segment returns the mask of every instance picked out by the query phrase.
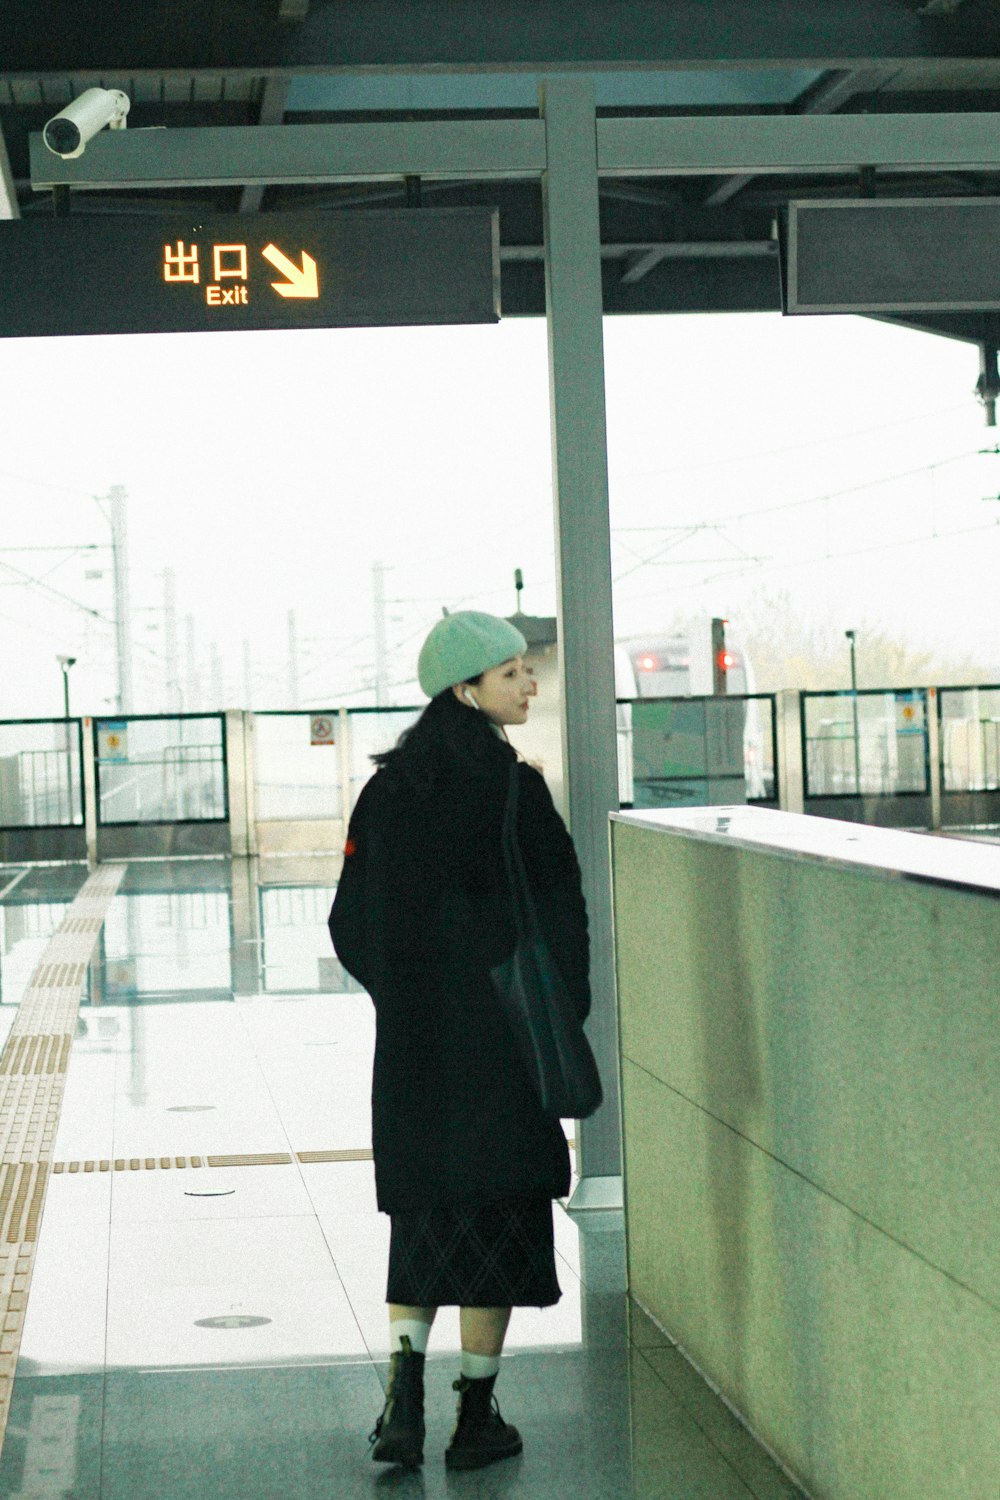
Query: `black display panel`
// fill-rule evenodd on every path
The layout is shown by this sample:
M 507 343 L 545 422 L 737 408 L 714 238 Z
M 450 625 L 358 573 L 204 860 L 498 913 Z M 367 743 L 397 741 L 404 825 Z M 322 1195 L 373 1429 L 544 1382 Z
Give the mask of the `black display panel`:
M 794 202 L 789 205 L 785 299 L 788 313 L 840 313 L 985 310 L 1000 309 L 1000 199 L 867 199 L 854 201 Z
M 487 208 L 420 209 L 349 212 L 158 217 L 74 217 L 9 221 L 0 226 L 0 336 L 25 336 L 483 323 L 500 317 L 498 212 Z

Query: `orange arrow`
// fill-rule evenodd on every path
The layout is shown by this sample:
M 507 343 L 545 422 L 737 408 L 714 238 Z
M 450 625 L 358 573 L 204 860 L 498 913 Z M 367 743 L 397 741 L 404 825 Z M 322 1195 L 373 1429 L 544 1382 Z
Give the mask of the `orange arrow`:
M 319 294 L 316 260 L 303 251 L 301 255 L 302 265 L 298 266 L 286 256 L 273 244 L 269 244 L 261 253 L 279 272 L 289 279 L 285 282 L 271 282 L 272 287 L 280 295 L 287 298 L 318 298 Z

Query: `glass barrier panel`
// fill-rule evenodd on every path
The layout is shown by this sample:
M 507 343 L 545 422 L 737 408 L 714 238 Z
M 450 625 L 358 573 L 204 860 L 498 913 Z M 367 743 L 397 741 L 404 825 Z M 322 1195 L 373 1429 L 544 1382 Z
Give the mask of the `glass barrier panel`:
M 423 710 L 414 708 L 349 709 L 351 757 L 351 773 L 350 802 L 353 809 L 361 789 L 377 769 L 369 757 L 394 747 L 403 731 L 415 723 Z
M 330 710 L 325 716 L 312 713 L 258 713 L 254 715 L 256 802 L 257 818 L 262 821 L 278 820 L 299 821 L 341 818 L 342 814 L 340 778 L 339 721 L 336 710 Z M 324 717 L 333 730 L 333 740 L 324 735 L 320 743 L 314 743 L 313 728 L 318 717 Z
M 805 796 L 883 796 L 928 792 L 926 690 L 907 690 L 827 694 L 803 694 L 805 758 Z
M 79 826 L 83 821 L 83 800 L 80 755 L 80 720 L 72 719 L 18 723 L 0 723 L 0 828 Z
M 619 767 L 621 784 L 622 740 L 630 743 L 632 791 L 631 804 L 636 807 L 701 806 L 776 800 L 776 785 L 772 697 L 735 696 L 708 698 L 643 699 L 631 701 L 631 734 L 619 721 Z
M 1000 789 L 1000 686 L 985 686 L 966 688 L 940 688 L 942 785 L 945 792 L 993 791 Z
M 99 823 L 104 825 L 223 820 L 227 817 L 225 774 L 224 719 L 221 715 L 189 717 L 137 718 L 95 721 Z

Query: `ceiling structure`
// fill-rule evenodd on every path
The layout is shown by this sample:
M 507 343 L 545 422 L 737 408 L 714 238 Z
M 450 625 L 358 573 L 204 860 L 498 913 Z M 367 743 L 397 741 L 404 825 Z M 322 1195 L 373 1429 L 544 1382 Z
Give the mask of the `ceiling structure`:
M 0 67 L 0 217 L 52 214 L 52 197 L 31 187 L 28 141 L 60 107 L 95 82 L 130 95 L 129 129 L 258 126 L 537 117 L 539 80 L 555 71 L 586 70 L 595 76 L 599 118 L 964 113 L 1000 112 L 1000 7 L 995 0 L 615 0 L 374 0 L 151 0 L 139 9 L 96 0 L 83 7 L 69 0 L 45 6 L 43 23 L 35 0 L 8 0 Z M 789 200 L 840 197 L 1000 197 L 1000 174 L 989 171 L 893 172 L 860 164 L 855 171 L 820 174 L 605 177 L 600 188 L 604 302 L 608 313 L 778 310 L 782 303 L 773 227 Z M 541 191 L 537 178 L 421 180 L 402 177 L 368 183 L 214 186 L 77 192 L 72 212 L 88 215 L 365 209 L 404 204 L 496 204 L 499 209 L 504 315 L 544 313 Z M 1000 335 L 1000 313 L 921 315 L 915 325 L 994 346 Z M 4 195 L 4 143 L 10 166 Z

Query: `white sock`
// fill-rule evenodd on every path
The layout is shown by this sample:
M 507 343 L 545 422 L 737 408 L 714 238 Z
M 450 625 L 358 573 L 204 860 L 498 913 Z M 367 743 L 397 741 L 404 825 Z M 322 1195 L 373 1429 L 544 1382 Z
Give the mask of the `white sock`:
M 498 1374 L 501 1361 L 500 1356 L 482 1356 L 467 1352 L 463 1349 L 461 1355 L 461 1374 L 470 1379 L 481 1379 Z
M 402 1349 L 401 1336 L 408 1336 L 413 1352 L 425 1354 L 427 1349 L 431 1325 L 423 1320 L 390 1320 L 390 1354 Z

